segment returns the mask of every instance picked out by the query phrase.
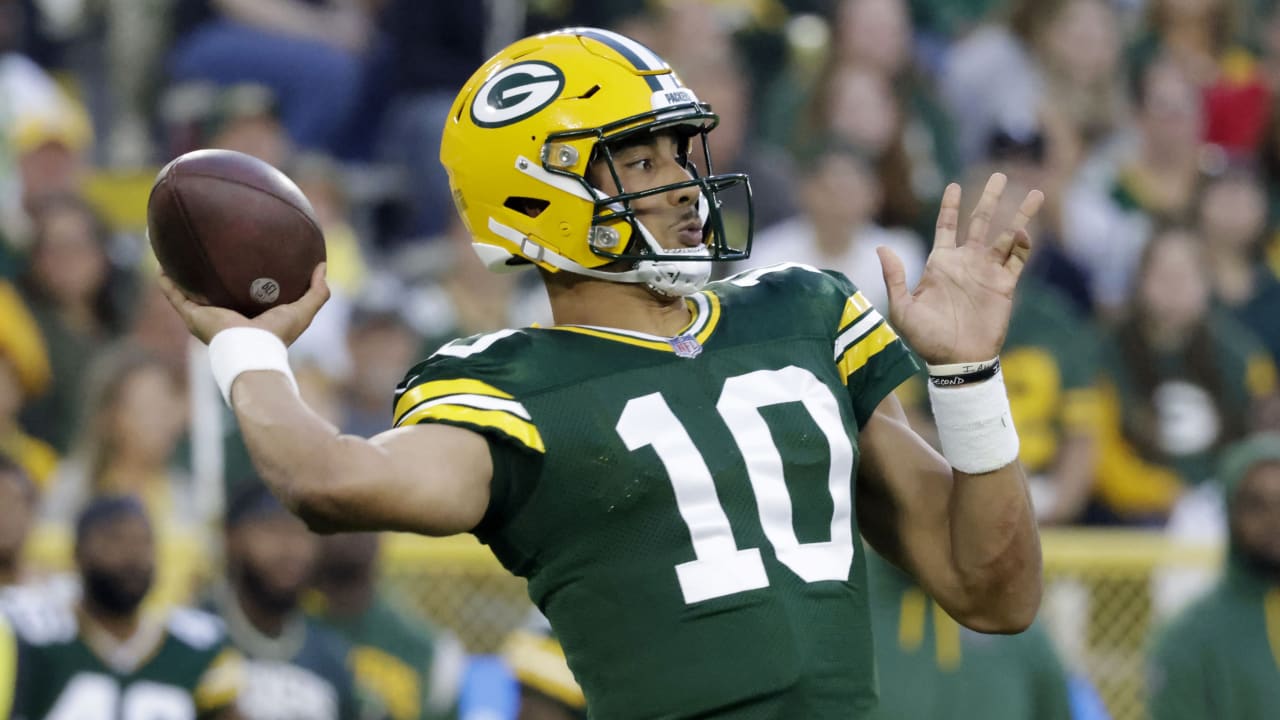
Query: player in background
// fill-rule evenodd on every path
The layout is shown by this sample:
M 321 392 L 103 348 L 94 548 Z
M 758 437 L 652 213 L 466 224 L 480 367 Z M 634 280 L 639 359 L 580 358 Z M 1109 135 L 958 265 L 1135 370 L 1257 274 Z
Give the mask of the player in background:
M 518 41 L 484 64 L 459 94 L 442 140 L 442 160 L 477 252 L 492 270 L 536 266 L 544 277 L 557 326 L 503 331 L 450 343 L 410 371 L 396 393 L 395 429 L 370 439 L 342 435 L 298 400 L 284 347 L 301 333 L 328 295 L 320 266 L 305 298 L 249 320 L 233 312 L 192 302 L 168 282 L 165 290 L 195 335 L 208 343 L 219 386 L 234 409 L 255 463 L 276 494 L 317 530 L 388 529 L 439 535 L 472 532 L 513 572 L 528 579 L 530 596 L 550 620 L 594 717 L 851 718 L 875 705 L 875 678 L 861 536 L 911 574 L 950 615 L 978 632 L 1019 633 L 1033 622 L 1042 589 L 1039 543 L 998 364 L 1016 282 L 1031 245 L 1025 228 L 1044 198 L 1031 191 L 1007 228 L 991 227 L 1005 177 L 992 176 L 963 235 L 959 228 L 960 187 L 947 188 L 927 269 L 913 291 L 895 254 L 881 251 L 893 326 L 840 274 L 776 265 L 706 286 L 713 261 L 746 258 L 751 239 L 725 236 L 718 212 L 720 194 L 747 190 L 745 175 L 715 175 L 704 140 L 717 119 L 651 50 L 609 31 L 577 28 Z M 917 368 L 897 330 L 930 365 L 931 395 L 945 457 L 910 430 L 891 391 Z
M 1231 718 L 1235 720 L 1259 720 L 1274 717 L 1280 704 L 1280 435 L 1258 434 L 1225 450 L 1218 474 L 1227 504 L 1230 542 L 1225 573 L 1214 588 L 1191 605 L 1158 634 L 1152 653 L 1148 678 L 1152 720 L 1199 720 L 1203 718 Z
M 309 620 L 299 608 L 299 598 L 315 563 L 316 539 L 259 483 L 247 483 L 230 502 L 225 517 L 225 542 L 227 583 L 214 589 L 210 608 L 225 620 L 231 643 L 245 655 L 246 681 L 237 706 L 244 720 L 356 720 L 364 717 L 348 664 L 349 647 L 340 638 Z
M 381 543 L 377 533 L 343 533 L 320 538 L 318 557 L 312 584 L 314 591 L 306 596 L 304 604 L 313 619 L 342 636 L 352 646 L 350 664 L 361 689 L 376 698 L 392 720 L 441 720 L 455 716 L 460 684 L 467 660 L 461 644 L 452 634 L 436 628 L 401 607 L 378 584 L 378 554 Z
M 7 456 L 0 452 L 0 592 L 23 583 L 22 556 L 35 513 L 38 496 L 34 485 L 23 469 Z
M 885 720 L 944 718 L 955 716 L 999 720 L 1071 720 L 1072 714 L 1066 672 L 1047 633 L 1037 624 L 1015 637 L 983 636 L 959 625 L 925 595 L 924 591 L 908 576 L 874 553 L 866 554 L 881 703 L 872 717 Z
M 79 516 L 75 531 L 75 560 L 83 595 L 74 606 L 32 608 L 20 603 L 5 606 L 22 647 L 22 676 L 14 706 L 14 718 L 76 718 L 80 720 L 131 720 L 215 718 L 225 720 L 239 717 L 233 708 L 244 673 L 239 653 L 229 647 L 222 623 L 212 615 L 186 608 L 172 609 L 159 618 L 143 616 L 140 608 L 153 583 L 155 548 L 151 525 L 140 502 L 131 496 L 103 496 L 92 501 Z

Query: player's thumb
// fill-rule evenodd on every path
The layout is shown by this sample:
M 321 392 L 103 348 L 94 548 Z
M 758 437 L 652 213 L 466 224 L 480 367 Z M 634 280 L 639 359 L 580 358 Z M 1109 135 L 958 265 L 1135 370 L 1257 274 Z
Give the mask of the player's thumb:
M 905 268 L 901 260 L 892 249 L 880 245 L 876 250 L 882 267 L 882 272 L 889 300 L 891 305 L 896 305 L 905 301 L 909 294 L 906 282 Z

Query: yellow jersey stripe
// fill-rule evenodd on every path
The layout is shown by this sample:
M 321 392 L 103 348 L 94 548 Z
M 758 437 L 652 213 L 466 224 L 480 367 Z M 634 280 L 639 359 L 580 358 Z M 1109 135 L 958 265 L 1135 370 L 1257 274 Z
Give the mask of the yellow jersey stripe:
M 0 615 L 0 718 L 9 718 L 12 709 L 17 678 L 17 666 L 18 660 L 16 639 L 10 626 L 5 618 Z
M 717 296 L 712 292 L 708 291 L 701 294 L 707 299 L 709 306 L 709 317 L 704 327 L 697 333 L 696 338 L 699 343 L 705 343 L 715 329 L 720 319 L 721 311 L 720 302 Z
M 962 659 L 961 632 L 959 624 L 946 613 L 938 604 L 933 603 L 933 613 L 935 637 L 935 657 L 937 665 L 940 669 L 947 672 L 954 671 L 960 667 Z
M 229 706 L 236 701 L 246 681 L 245 673 L 246 669 L 242 658 L 238 651 L 228 647 L 220 653 L 205 671 L 199 680 L 193 696 L 197 709 L 203 713 Z
M 1264 601 L 1264 611 L 1269 643 L 1277 668 L 1280 669 L 1280 590 L 1273 589 L 1269 591 Z
M 900 603 L 900 612 L 898 634 L 898 640 L 900 648 L 907 651 L 913 651 L 919 648 L 923 643 L 927 605 L 927 599 L 923 592 L 916 588 L 908 588 L 903 592 Z
M 837 363 L 843 383 L 847 385 L 850 376 L 866 365 L 869 360 L 897 339 L 897 335 L 886 322 L 881 322 L 878 326 L 850 346 Z
M 415 406 L 426 400 L 454 394 L 468 394 L 483 395 L 511 400 L 513 396 L 493 386 L 478 380 L 470 379 L 455 379 L 453 380 L 439 380 L 427 382 L 409 389 L 400 396 L 395 405 L 394 417 L 399 418 Z
M 545 445 L 538 430 L 534 424 L 504 411 L 479 409 L 460 405 L 443 404 L 427 406 L 414 410 L 396 422 L 396 427 L 415 424 L 427 420 L 454 422 L 498 430 L 512 439 L 539 453 L 545 453 Z
M 837 334 L 842 332 L 860 318 L 866 311 L 871 309 L 871 305 L 860 291 L 855 293 L 847 299 L 844 310 L 839 322 L 837 330 Z

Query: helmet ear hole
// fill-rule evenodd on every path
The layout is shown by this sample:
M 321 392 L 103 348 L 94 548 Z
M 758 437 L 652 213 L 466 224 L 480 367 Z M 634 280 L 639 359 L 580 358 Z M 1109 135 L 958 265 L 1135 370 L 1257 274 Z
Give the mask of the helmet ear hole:
M 502 205 L 508 208 L 532 218 L 536 218 L 549 207 L 550 202 L 544 199 L 520 196 L 508 196 Z

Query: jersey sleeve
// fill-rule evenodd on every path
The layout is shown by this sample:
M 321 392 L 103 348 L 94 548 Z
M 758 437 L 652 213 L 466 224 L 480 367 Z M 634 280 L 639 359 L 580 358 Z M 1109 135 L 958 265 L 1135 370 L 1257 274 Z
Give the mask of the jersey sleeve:
M 396 390 L 393 414 L 393 428 L 431 422 L 464 427 L 520 450 L 540 454 L 545 452 L 545 446 L 538 428 L 521 400 L 503 387 L 503 373 L 482 359 L 466 362 L 470 355 L 459 356 L 447 354 L 452 349 L 456 354 L 484 343 L 483 337 L 469 346 L 455 347 L 455 342 L 447 345 L 430 358 L 412 369 Z
M 448 343 L 425 361 L 412 368 L 396 390 L 393 411 L 393 428 L 426 423 L 436 423 L 464 428 L 481 434 L 487 439 L 493 468 L 489 504 L 483 519 L 473 531 L 483 542 L 521 505 L 531 488 L 546 450 L 539 428 L 518 394 L 519 384 L 512 376 L 509 348 L 492 346 L 517 332 L 501 332 Z
M 833 330 L 834 342 L 833 352 L 842 382 L 847 386 L 859 428 L 863 427 L 882 400 L 921 369 L 914 356 L 888 322 L 853 284 L 841 274 L 827 271 L 827 275 L 834 281 L 835 290 L 844 300 Z

